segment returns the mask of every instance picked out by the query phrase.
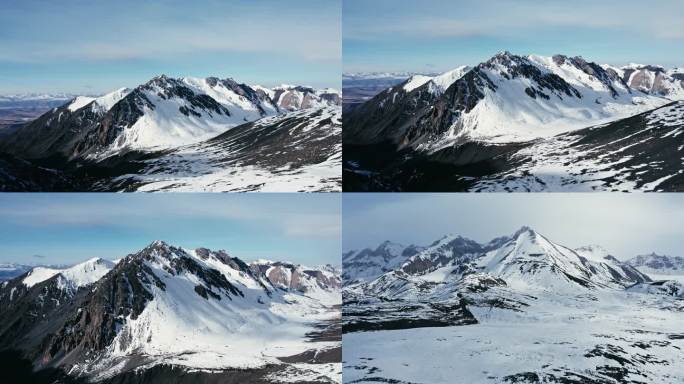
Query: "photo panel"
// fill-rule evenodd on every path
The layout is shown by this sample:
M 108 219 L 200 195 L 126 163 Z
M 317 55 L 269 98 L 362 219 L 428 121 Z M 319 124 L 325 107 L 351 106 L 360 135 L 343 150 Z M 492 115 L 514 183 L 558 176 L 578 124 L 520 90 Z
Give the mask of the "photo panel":
M 681 326 L 684 316 L 684 260 L 681 256 L 684 236 L 679 222 L 684 212 L 684 196 L 677 194 L 626 195 L 581 193 L 572 194 L 405 194 L 344 194 L 343 204 L 343 379 L 347 383 L 625 383 L 629 382 L 672 383 L 684 381 L 684 337 Z
M 340 194 L 47 194 L 2 194 L 0 200 L 0 350 L 3 383 L 212 383 L 341 382 L 341 345 Z

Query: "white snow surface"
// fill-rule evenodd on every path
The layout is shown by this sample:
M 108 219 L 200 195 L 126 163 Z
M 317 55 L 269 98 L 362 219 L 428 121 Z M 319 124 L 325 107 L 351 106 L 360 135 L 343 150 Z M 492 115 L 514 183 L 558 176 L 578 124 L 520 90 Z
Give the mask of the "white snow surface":
M 69 111 L 74 112 L 80 109 L 94 101 L 97 98 L 91 97 L 81 96 L 77 96 L 67 107 Z
M 94 99 L 96 107 L 103 113 L 108 111 L 117 103 L 131 92 L 131 89 L 127 88 L 121 88 L 109 93 L 104 95 L 100 97 Z
M 403 86 L 403 88 L 406 92 L 410 92 L 415 89 L 425 84 L 431 80 L 431 77 L 426 76 L 422 75 L 413 75 L 407 80 Z
M 86 261 L 64 269 L 60 269 L 43 267 L 35 267 L 22 281 L 28 288 L 49 279 L 56 275 L 60 274 L 65 280 L 61 281 L 69 287 L 77 288 L 91 284 L 97 281 L 112 269 L 115 263 L 101 258 L 93 258 Z
M 415 383 L 453 383 L 455 371 L 460 382 L 472 384 L 481 383 L 502 383 L 505 376 L 523 372 L 554 373 L 554 369 L 584 374 L 595 372 L 598 367 L 612 362 L 601 356 L 586 358 L 585 354 L 599 345 L 612 344 L 625 351 L 620 356 L 637 356 L 647 353 L 655 357 L 650 361 L 663 361 L 663 363 L 642 363 L 637 367 L 649 377 L 633 376 L 640 381 L 647 383 L 678 383 L 684 381 L 684 356 L 680 351 L 684 346 L 682 339 L 668 339 L 667 334 L 681 334 L 682 312 L 667 310 L 663 306 L 673 303 L 683 309 L 682 304 L 670 299 L 651 294 L 620 292 L 606 292 L 589 296 L 553 294 L 535 301 L 521 313 L 485 308 L 470 308 L 480 323 L 475 325 L 383 331 L 348 333 L 343 335 L 344 382 L 367 383 L 377 382 L 363 378 L 377 377 Z M 638 343 L 653 343 L 657 345 L 644 351 Z
M 586 148 L 574 145 L 581 137 L 570 134 L 535 140 L 533 144 L 518 151 L 513 157 L 529 159 L 523 165 L 512 170 L 489 177 L 479 178 L 471 190 L 483 192 L 521 191 L 532 192 L 553 192 L 557 191 L 590 192 L 606 190 L 611 191 L 652 192 L 663 190 L 660 185 L 670 178 L 684 173 L 684 169 L 676 170 L 660 179 L 647 183 L 639 183 L 631 176 L 634 171 L 659 166 L 658 161 L 648 162 L 634 166 L 622 167 L 622 163 L 631 160 L 620 153 L 634 144 L 611 149 L 606 145 Z M 683 133 L 684 129 L 671 127 L 684 124 L 684 105 L 681 102 L 655 110 L 649 114 L 649 121 L 643 131 L 659 129 L 664 133 L 651 135 L 643 141 L 654 140 L 671 135 L 675 137 Z M 591 129 L 601 129 L 604 125 L 597 125 Z M 632 135 L 620 139 L 627 142 Z M 611 155 L 618 155 L 616 160 L 612 160 Z M 611 183 L 606 183 L 605 179 L 610 179 Z M 677 151 L 683 151 L 681 145 Z
M 135 179 L 144 183 L 136 190 L 147 192 L 153 191 L 176 192 L 226 192 L 230 191 L 287 192 L 341 191 L 341 174 L 342 146 L 340 142 L 336 150 L 324 162 L 296 167 L 285 166 L 278 169 L 269 169 L 253 165 L 243 165 L 238 162 L 224 162 L 225 158 L 230 155 L 226 149 L 211 142 L 202 142 L 180 147 L 160 161 L 154 160 L 150 161 L 152 167 L 140 175 L 126 175 L 118 177 L 117 180 Z M 334 124 L 322 128 L 327 130 L 325 135 L 341 135 L 341 107 L 326 107 L 322 109 L 310 109 L 262 119 L 256 122 L 257 126 L 264 126 L 298 116 L 307 116 L 322 110 L 321 115 L 308 123 L 309 129 L 317 127 L 319 122 L 331 118 Z

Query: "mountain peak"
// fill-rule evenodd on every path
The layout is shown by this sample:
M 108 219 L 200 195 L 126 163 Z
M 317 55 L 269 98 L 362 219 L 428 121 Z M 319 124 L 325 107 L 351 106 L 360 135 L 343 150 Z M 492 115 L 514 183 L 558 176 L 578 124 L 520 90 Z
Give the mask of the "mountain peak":
M 162 240 L 155 240 L 149 244 L 148 247 L 168 247 L 168 243 Z
M 513 234 L 512 238 L 517 238 L 522 235 L 528 233 L 533 234 L 537 234 L 537 232 L 530 227 L 525 225 L 523 225 Z

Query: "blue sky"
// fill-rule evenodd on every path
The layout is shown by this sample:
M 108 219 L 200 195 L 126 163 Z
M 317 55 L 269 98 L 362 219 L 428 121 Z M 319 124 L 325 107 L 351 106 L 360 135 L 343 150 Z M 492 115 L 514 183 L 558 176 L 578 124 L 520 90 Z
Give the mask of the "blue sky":
M 480 242 L 486 242 L 496 237 L 511 234 L 523 225 L 530 226 L 553 241 L 572 248 L 594 244 L 601 245 L 617 258 L 626 259 L 641 254 L 653 252 L 684 257 L 684 230 L 681 225 L 681 219 L 684 215 L 684 194 L 551 193 L 513 194 L 437 193 L 427 194 L 343 194 L 343 251 L 376 246 L 386 239 L 404 244 L 427 245 L 447 234 L 461 235 Z
M 341 256 L 340 219 L 341 200 L 339 194 L 80 194 L 12 194 L 6 193 L 0 196 L 0 262 L 41 263 L 74 263 L 94 257 L 115 259 L 136 251 L 157 239 L 186 248 L 206 247 L 212 249 L 225 249 L 230 254 L 249 261 L 259 258 L 288 261 L 310 265 L 328 263 L 339 265 Z
M 262 0 L 258 1 L 242 0 L 227 1 L 217 0 L 185 1 L 178 0 L 56 1 L 21 0 L 3 2 L 0 14 L 0 94 L 35 92 L 101 93 L 125 86 L 135 86 L 161 73 L 173 76 L 232 77 L 239 81 L 270 86 L 282 83 L 339 87 L 341 67 L 341 0 Z
M 345 0 L 343 4 L 343 64 L 345 72 L 368 71 L 444 71 L 464 64 L 475 65 L 504 50 L 523 55 L 530 54 L 551 55 L 559 53 L 574 56 L 578 55 L 595 62 L 622 65 L 632 62 L 684 67 L 684 30 L 683 26 L 684 2 L 679 0 L 655 0 L 647 2 L 632 0 L 549 0 L 545 1 L 531 0 L 427 0 L 421 1 L 399 0 Z

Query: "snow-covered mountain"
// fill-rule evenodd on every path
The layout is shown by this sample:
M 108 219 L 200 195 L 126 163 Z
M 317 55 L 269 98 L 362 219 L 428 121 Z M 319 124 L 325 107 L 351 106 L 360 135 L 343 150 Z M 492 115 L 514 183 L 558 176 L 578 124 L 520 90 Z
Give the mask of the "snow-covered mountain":
M 287 263 L 259 262 L 248 264 L 224 251 L 179 248 L 156 240 L 142 250 L 124 257 L 115 264 L 94 259 L 64 270 L 38 269 L 0 285 L 0 341 L 3 349 L 15 348 L 38 369 L 49 367 L 55 368 L 71 377 L 100 382 L 120 381 L 143 373 L 151 383 L 175 371 L 199 381 L 224 379 L 265 383 L 285 379 L 326 383 L 341 381 L 339 336 L 335 336 L 339 312 L 341 279 L 327 268 L 315 269 Z
M 683 84 L 676 69 L 669 71 L 653 66 L 641 66 L 617 68 L 590 62 L 582 58 L 559 55 L 548 57 L 534 55 L 520 56 L 503 52 L 471 68 L 461 67 L 436 77 L 417 75 L 381 93 L 345 114 L 343 138 L 346 152 L 345 174 L 354 190 L 362 189 L 463 190 L 469 181 L 515 166 L 519 163 L 505 157 L 523 148 L 529 149 L 543 161 L 547 160 L 545 151 L 534 146 L 560 140 L 590 127 L 623 126 L 633 118 L 643 113 L 658 115 L 657 108 L 674 107 L 670 121 L 681 121 L 681 112 L 673 102 L 684 99 Z M 629 134 L 622 135 L 613 129 L 610 134 L 617 137 L 616 147 L 628 149 Z M 653 140 L 663 136 L 655 129 L 642 133 Z M 632 129 L 668 127 L 646 123 Z M 557 162 L 550 160 L 547 165 L 565 171 Z M 568 141 L 562 141 L 563 149 L 568 149 Z M 414 185 L 407 185 L 403 178 L 410 179 Z M 643 155 L 657 155 L 655 149 Z M 677 142 L 682 140 L 676 134 L 672 139 Z M 382 154 L 373 158 L 372 153 Z
M 127 151 L 166 148 L 195 143 L 208 139 L 239 125 L 269 116 L 273 116 L 289 111 L 340 104 L 339 93 L 329 89 L 321 90 L 305 87 L 277 88 L 270 90 L 238 83 L 232 79 L 204 78 L 172 78 L 162 75 L 132 89 L 123 88 L 100 97 L 77 97 L 61 107 L 52 110 L 3 141 L 0 146 L 3 151 L 25 158 L 39 158 L 58 155 L 74 158 L 101 158 Z
M 561 55 L 546 57 L 532 55 L 524 57 L 503 52 L 472 68 L 460 67 L 437 77 L 413 76 L 400 85 L 387 90 L 369 102 L 367 106 L 350 114 L 350 139 L 356 142 L 373 142 L 390 139 L 401 147 L 410 147 L 426 151 L 434 151 L 461 141 L 474 139 L 500 143 L 516 142 L 550 136 L 576 129 L 620 119 L 667 104 L 672 100 L 661 96 L 662 92 L 645 93 L 632 89 L 617 72 L 586 61 L 580 57 L 571 58 Z M 363 115 L 375 110 L 374 120 L 395 119 L 401 110 L 408 112 L 391 126 L 368 127 Z
M 270 89 L 238 83 L 232 79 L 204 78 L 172 78 L 162 75 L 132 89 L 123 88 L 99 97 L 77 97 L 63 105 L 53 109 L 28 124 L 15 128 L 0 137 L 0 175 L 3 190 L 86 190 L 107 188 L 116 177 L 132 174 L 164 172 L 146 179 L 168 185 L 174 179 L 193 179 L 172 184 L 191 190 L 256 190 L 258 186 L 271 183 L 264 189 L 279 190 L 340 190 L 341 136 L 341 96 L 337 90 L 295 86 L 281 86 Z M 181 162 L 182 167 L 172 173 L 138 160 L 156 161 L 160 156 L 166 158 L 159 161 Z M 255 154 L 269 155 L 275 148 L 275 139 L 281 139 L 287 150 L 259 158 Z M 244 173 L 236 172 L 237 162 L 247 164 Z M 245 181 L 260 176 L 262 180 Z M 188 168 L 188 161 L 197 162 Z M 241 140 L 252 139 L 252 144 Z
M 347 283 L 344 288 L 345 382 L 417 382 L 448 383 L 453 381 L 453 372 L 463 372 L 463 380 L 470 383 L 603 382 L 628 382 L 633 379 L 648 383 L 679 381 L 684 377 L 684 372 L 675 367 L 684 362 L 684 357 L 677 351 L 684 346 L 678 324 L 683 320 L 682 284 L 675 281 L 655 281 L 628 263 L 620 261 L 598 246 L 589 246 L 573 249 L 557 243 L 526 226 L 511 235 L 503 236 L 483 244 L 458 236 L 446 236 L 405 261 L 402 265 L 370 281 Z M 650 357 L 643 359 L 646 349 Z

